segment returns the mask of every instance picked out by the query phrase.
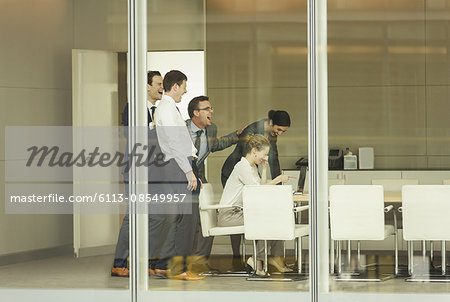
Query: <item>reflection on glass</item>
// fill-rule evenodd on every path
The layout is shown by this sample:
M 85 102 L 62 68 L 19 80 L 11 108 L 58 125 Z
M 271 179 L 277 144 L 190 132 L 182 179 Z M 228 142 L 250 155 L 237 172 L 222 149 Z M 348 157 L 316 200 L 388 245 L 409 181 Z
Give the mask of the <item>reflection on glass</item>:
M 345 179 L 345 185 L 330 186 L 331 244 L 331 261 L 336 264 L 331 268 L 330 291 L 337 292 L 396 293 L 445 293 L 447 286 L 442 275 L 446 271 L 445 250 L 441 245 L 442 236 L 432 236 L 424 231 L 427 219 L 425 199 L 436 200 L 443 191 L 443 180 L 450 175 L 448 162 L 449 150 L 445 136 L 449 126 L 447 117 L 441 114 L 447 109 L 448 73 L 448 38 L 436 33 L 448 31 L 448 1 L 364 1 L 328 1 L 329 133 L 329 145 L 357 155 L 357 170 L 330 171 L 330 178 Z M 415 189 L 420 191 L 431 190 L 420 202 L 422 209 L 421 214 L 412 218 L 410 210 L 408 192 Z M 363 231 L 366 237 L 370 234 L 368 228 L 373 228 L 377 224 L 384 227 L 385 232 L 376 238 L 362 240 L 362 236 L 356 236 L 354 232 Z M 337 214 L 347 215 L 347 227 L 352 226 L 344 238 L 337 234 L 343 230 L 338 224 Z M 356 191 L 365 187 L 383 191 L 362 194 L 357 204 L 351 205 L 352 198 L 360 193 Z M 367 165 L 367 152 L 367 148 L 373 148 L 373 159 L 374 169 Z M 374 210 L 369 203 L 378 196 L 383 201 Z M 394 275 L 384 282 L 371 282 L 385 274 Z M 364 282 L 337 282 L 349 278 L 364 278 Z M 436 284 L 409 282 L 404 281 L 429 281 L 434 279 L 440 280 Z M 340 196 L 340 190 L 351 190 L 351 196 Z M 411 234 L 414 228 L 421 228 L 421 236 Z M 338 207 L 336 201 L 342 197 L 346 205 Z M 351 212 L 362 206 L 358 215 L 351 216 Z M 368 212 L 371 217 L 358 222 Z M 369 222 L 378 215 L 378 222 Z M 397 247 L 399 252 L 398 260 L 395 254 Z M 379 212 L 384 208 L 386 213 Z
M 41 131 L 42 136 L 1 138 L 8 147 L 19 141 L 25 144 L 45 145 L 50 139 L 67 142 L 66 159 L 59 157 L 59 163 L 69 159 L 69 153 L 77 150 L 71 139 L 76 136 L 69 126 L 118 126 L 121 107 L 118 92 L 119 63 L 117 51 L 127 51 L 127 1 L 94 1 L 49 0 L 45 1 L 2 1 L 0 5 L 2 51 L 0 83 L 2 127 L 11 126 L 31 126 L 28 135 Z M 113 247 L 116 243 L 120 222 L 118 214 L 77 214 L 77 206 L 67 205 L 68 214 L 40 214 L 38 210 L 27 214 L 7 214 L 3 205 L 0 211 L 2 230 L 0 236 L 0 283 L 2 288 L 77 289 L 128 289 L 128 279 L 115 279 L 110 277 Z M 31 174 L 31 168 L 23 165 L 24 157 L 4 152 L 0 162 L 1 187 L 16 186 L 20 194 L 28 196 L 37 195 L 42 188 L 52 188 L 46 198 L 60 192 L 75 195 L 79 193 L 83 183 L 89 183 L 93 186 L 101 181 L 107 193 L 116 190 L 123 193 L 123 185 L 118 185 L 117 175 L 112 175 L 107 179 L 85 179 L 81 167 L 67 165 L 64 172 L 42 166 L 36 167 L 35 174 Z M 7 167 L 21 166 L 27 169 L 21 178 L 12 180 L 18 169 L 8 171 Z M 102 146 L 109 142 L 112 132 L 108 132 L 97 145 Z M 128 290 L 118 292 L 118 296 L 128 297 Z M 56 134 L 61 129 L 68 132 L 61 137 Z M 9 190 L 4 190 L 2 195 L 7 194 Z
M 254 5 L 222 1 L 195 1 L 194 5 L 178 0 L 149 2 L 149 51 L 162 57 L 166 54 L 178 54 L 179 60 L 167 59 L 150 60 L 148 70 L 160 70 L 165 82 L 166 72 L 173 69 L 181 71 L 187 75 L 186 87 L 179 82 L 181 101 L 177 99 L 180 95 L 170 93 L 170 87 L 164 87 L 165 91 L 172 99 L 185 119 L 195 150 L 192 171 L 203 183 L 199 198 L 200 206 L 200 222 L 192 221 L 189 226 L 195 230 L 192 254 L 180 255 L 176 246 L 190 234 L 186 234 L 182 239 L 169 233 L 150 230 L 150 250 L 159 250 L 158 258 L 177 255 L 185 258 L 171 258 L 165 267 L 150 266 L 149 290 L 170 289 L 244 291 L 267 290 L 296 292 L 300 289 L 307 292 L 308 281 L 281 285 L 276 282 L 245 282 L 252 265 L 253 244 L 251 240 L 242 240 L 244 233 L 243 226 L 244 222 L 242 188 L 251 183 L 266 184 L 285 183 L 289 176 L 280 176 L 284 169 L 298 169 L 296 162 L 307 155 L 306 70 L 306 1 L 281 1 L 275 8 L 260 0 Z M 303 239 L 303 250 L 293 240 L 277 241 L 274 246 L 268 248 L 268 260 L 264 261 L 264 245 L 262 241 L 257 242 L 259 273 L 281 279 L 286 274 L 297 275 L 297 254 L 301 253 L 304 265 L 302 272 L 308 272 L 307 239 Z M 182 51 L 194 51 L 203 50 L 205 55 L 204 66 L 199 63 L 196 72 L 205 72 L 205 91 L 189 97 L 180 90 L 186 89 L 188 93 L 201 84 L 188 74 L 183 64 L 192 62 Z M 261 150 L 247 142 L 251 134 L 260 134 L 269 140 L 269 150 Z M 167 241 L 172 241 L 176 251 L 164 252 Z M 207 276 L 203 280 L 185 283 L 173 279 L 196 280 L 198 275 Z M 305 224 L 307 211 L 303 211 L 295 215 Z M 164 244 L 159 248 L 153 236 L 164 237 Z M 246 171 L 240 171 L 241 161 L 248 156 Z M 161 100 L 155 112 L 156 119 L 164 104 Z M 161 121 L 159 127 L 170 123 L 160 115 Z M 149 218 L 150 225 L 154 225 L 160 217 Z M 189 175 L 189 171 L 179 162 L 179 168 Z M 294 196 L 290 192 L 289 201 L 294 208 Z M 158 269 L 165 271 L 166 267 L 170 270 L 165 274 L 157 274 Z M 168 225 L 169 231 L 174 224 L 176 230 L 179 221 Z M 176 219 L 182 221 L 188 217 L 180 215 Z M 255 154 L 258 158 L 258 163 L 253 161 Z M 305 202 L 296 201 L 300 207 Z

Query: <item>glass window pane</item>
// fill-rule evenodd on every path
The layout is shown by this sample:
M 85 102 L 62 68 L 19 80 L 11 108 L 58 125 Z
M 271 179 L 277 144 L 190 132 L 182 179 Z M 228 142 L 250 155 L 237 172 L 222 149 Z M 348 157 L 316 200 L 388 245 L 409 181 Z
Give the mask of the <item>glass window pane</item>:
M 341 1 L 328 1 L 328 100 L 329 146 L 343 152 L 343 158 L 339 158 L 340 168 L 330 166 L 329 185 L 336 184 L 330 190 L 330 202 L 331 258 L 334 265 L 330 280 L 330 291 L 336 301 L 347 301 L 350 294 L 361 293 L 359 300 L 376 298 L 380 294 L 389 294 L 394 299 L 410 299 L 418 294 L 443 294 L 440 298 L 447 299 L 445 247 L 446 234 L 433 234 L 443 228 L 444 220 L 428 212 L 431 207 L 434 213 L 445 211 L 440 205 L 432 208 L 431 204 L 445 198 L 447 191 L 444 180 L 450 177 L 446 134 L 448 130 L 446 115 L 448 83 L 448 13 L 450 1 Z M 396 265 L 395 240 L 398 240 L 398 269 Z M 350 282 L 341 282 L 350 278 Z
M 250 293 L 265 292 L 283 293 L 294 299 L 309 300 L 308 266 L 308 211 L 294 214 L 292 210 L 294 203 L 293 190 L 303 189 L 306 172 L 305 160 L 300 163 L 298 159 L 307 157 L 307 92 L 306 1 L 278 1 L 276 6 L 266 1 L 191 1 L 171 0 L 167 1 L 149 1 L 148 6 L 148 70 L 160 70 L 166 86 L 167 71 L 177 69 L 187 75 L 187 92 L 179 102 L 165 85 L 165 94 L 157 105 L 155 120 L 159 143 L 164 150 L 162 127 L 173 126 L 174 120 L 169 120 L 165 105 L 175 100 L 183 119 L 188 119 L 187 130 L 192 141 L 189 145 L 198 146 L 196 154 L 194 173 L 204 182 L 200 193 L 200 224 L 186 225 L 183 220 L 193 216 L 163 217 L 149 215 L 151 269 L 156 273 L 169 269 L 167 281 L 154 276 L 149 277 L 149 295 L 159 295 L 160 290 L 185 291 L 217 291 Z M 248 281 L 248 271 L 253 264 L 253 244 L 251 239 L 245 240 L 245 256 L 242 246 L 245 202 L 242 192 L 244 185 L 261 184 L 261 176 L 268 183 L 274 178 L 273 186 L 264 186 L 258 190 L 269 189 L 263 197 L 275 196 L 268 204 L 277 207 L 277 199 L 288 204 L 287 214 L 292 234 L 284 227 L 285 248 L 282 240 L 268 242 L 268 272 L 272 278 L 296 282 L 273 282 L 259 276 L 249 276 L 265 282 Z M 297 234 L 302 237 L 302 274 L 298 274 L 296 252 L 299 246 L 293 241 L 295 215 L 304 226 Z M 246 142 L 250 134 L 260 134 L 267 149 L 249 148 L 249 152 L 243 150 L 243 146 L 253 146 Z M 239 162 L 243 156 L 251 176 L 239 173 Z M 275 230 L 279 219 L 268 219 L 262 227 Z M 257 257 L 260 268 L 256 270 L 259 275 L 264 274 L 263 253 L 259 252 Z M 204 280 L 184 283 L 175 279 L 191 279 L 198 275 L 206 276 Z M 193 244 L 193 251 L 184 255 L 179 251 L 189 244 Z M 204 57 L 203 62 L 195 63 L 194 52 L 200 52 Z M 258 249 L 263 250 L 263 237 L 258 237 Z M 215 210 L 213 206 L 229 204 L 229 208 Z M 253 152 L 258 152 L 259 176 Z M 196 73 L 205 79 L 202 83 L 196 82 Z M 200 86 L 203 91 L 187 96 Z M 180 129 L 176 136 L 182 137 L 186 129 Z M 202 208 L 202 202 L 211 203 L 210 208 Z M 289 185 L 285 187 L 274 184 L 288 181 Z M 193 228 L 194 234 L 185 232 L 187 227 Z M 263 161 L 269 162 L 264 175 Z M 152 193 L 152 173 L 148 192 Z M 193 63 L 196 68 L 192 71 L 187 68 Z M 209 98 L 195 99 L 200 94 Z M 163 258 L 171 258 L 166 266 Z M 178 114 L 173 107 L 172 112 L 178 119 Z M 269 114 L 270 110 L 278 111 L 275 115 Z M 167 226 L 158 228 L 158 222 Z M 283 173 L 294 177 L 278 176 Z M 269 210 L 265 214 L 276 215 Z
M 115 290 L 114 299 L 129 300 L 129 279 L 111 277 L 115 247 L 122 217 L 117 213 L 100 212 L 86 214 L 70 202 L 56 204 L 50 199 L 58 197 L 68 198 L 84 192 L 85 186 L 100 183 L 105 192 L 123 194 L 124 188 L 119 169 L 109 170 L 108 179 L 91 175 L 82 167 L 68 163 L 79 146 L 74 138 L 83 133 L 90 133 L 98 142 L 97 146 L 103 146 L 120 124 L 120 114 L 127 100 L 126 95 L 119 95 L 118 79 L 124 76 L 120 52 L 127 52 L 127 1 L 73 1 L 69 0 L 29 1 L 6 1 L 0 3 L 0 36 L 2 57 L 0 61 L 0 103 L 1 139 L 4 143 L 0 157 L 2 206 L 0 210 L 0 283 L 2 289 L 18 289 L 7 294 L 28 294 L 25 290 L 62 289 L 62 294 L 74 295 L 88 301 L 96 299 L 84 291 L 95 289 Z M 62 144 L 67 152 L 56 166 L 48 166 L 48 157 L 42 166 L 24 164 L 29 154 L 26 149 L 34 144 L 38 147 L 52 147 L 47 142 Z M 25 205 L 16 212 L 9 206 L 11 192 L 15 192 L 26 198 L 33 196 L 44 200 L 32 208 Z M 57 295 L 51 291 L 33 292 L 37 300 L 53 301 Z M 101 127 L 105 128 L 101 137 L 94 133 Z M 111 298 L 106 292 L 99 295 L 106 299 Z M 81 290 L 76 295 L 70 290 Z M 57 165 L 67 163 L 64 169 Z M 21 300 L 17 297 L 3 300 Z

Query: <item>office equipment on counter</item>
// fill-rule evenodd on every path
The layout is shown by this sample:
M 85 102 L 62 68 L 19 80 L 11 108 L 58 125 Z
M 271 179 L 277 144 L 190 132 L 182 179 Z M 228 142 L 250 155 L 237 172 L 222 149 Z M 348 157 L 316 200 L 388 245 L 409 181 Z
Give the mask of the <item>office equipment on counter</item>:
M 346 148 L 346 153 L 344 156 L 344 170 L 356 170 L 357 168 L 357 156 L 352 153 L 349 149 L 350 148 Z
M 344 166 L 344 160 L 343 153 L 342 149 L 336 148 L 330 148 L 329 153 L 329 157 L 328 161 L 329 161 L 328 167 L 329 165 L 329 170 L 342 170 Z
M 374 148 L 372 147 L 360 147 L 359 150 L 359 169 L 374 169 Z

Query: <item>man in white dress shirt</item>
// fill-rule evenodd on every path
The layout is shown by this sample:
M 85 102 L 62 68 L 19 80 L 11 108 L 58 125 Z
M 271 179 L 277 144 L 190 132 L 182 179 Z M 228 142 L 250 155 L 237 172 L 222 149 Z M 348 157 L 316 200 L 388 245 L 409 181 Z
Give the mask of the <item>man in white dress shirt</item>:
M 187 271 L 188 257 L 191 256 L 194 242 L 195 230 L 197 226 L 199 217 L 198 204 L 198 195 L 201 183 L 197 175 L 198 171 L 196 165 L 191 162 L 196 159 L 197 151 L 192 140 L 188 129 L 176 105 L 186 92 L 187 78 L 181 71 L 173 70 L 165 75 L 163 82 L 165 92 L 157 108 L 155 115 L 155 123 L 159 146 L 164 154 L 166 161 L 173 161 L 177 164 L 172 166 L 176 171 L 170 171 L 169 175 L 174 175 L 168 180 L 173 185 L 168 187 L 171 192 L 156 192 L 167 194 L 178 193 L 180 189 L 180 181 L 185 178 L 183 186 L 187 186 L 187 190 L 192 191 L 192 202 L 178 204 L 179 213 L 155 214 L 170 224 L 169 229 L 166 234 L 161 252 L 160 258 L 165 259 L 172 258 L 166 273 L 171 279 L 186 280 L 199 280 L 204 278 Z M 164 234 L 151 234 L 152 239 L 158 236 L 161 241 Z M 186 212 L 186 206 L 189 206 L 188 212 Z

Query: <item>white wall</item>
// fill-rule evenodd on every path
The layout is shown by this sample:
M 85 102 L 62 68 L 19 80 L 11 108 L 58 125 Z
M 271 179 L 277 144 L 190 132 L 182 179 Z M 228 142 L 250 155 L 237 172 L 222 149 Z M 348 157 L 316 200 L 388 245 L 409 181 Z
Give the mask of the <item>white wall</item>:
M 71 50 L 73 46 L 73 0 L 67 0 L 6 0 L 0 2 L 0 70 L 0 141 L 4 142 L 4 127 L 18 125 L 26 126 L 43 125 L 71 125 Z M 72 240 L 72 215 L 5 215 L 4 210 L 4 193 L 5 159 L 4 148 L 0 148 L 0 255 L 26 251 L 56 247 L 71 244 Z
M 72 125 L 71 49 L 91 49 L 117 51 L 127 51 L 127 1 L 119 0 L 1 0 L 0 5 L 0 99 L 0 141 L 4 142 L 4 126 L 62 125 L 67 126 Z M 0 255 L 72 244 L 72 215 L 4 215 L 4 189 L 5 159 L 4 148 L 0 148 Z M 201 50 L 204 44 L 203 17 L 203 0 L 191 1 L 177 0 L 173 1 L 155 1 L 149 2 L 149 44 L 149 50 Z

